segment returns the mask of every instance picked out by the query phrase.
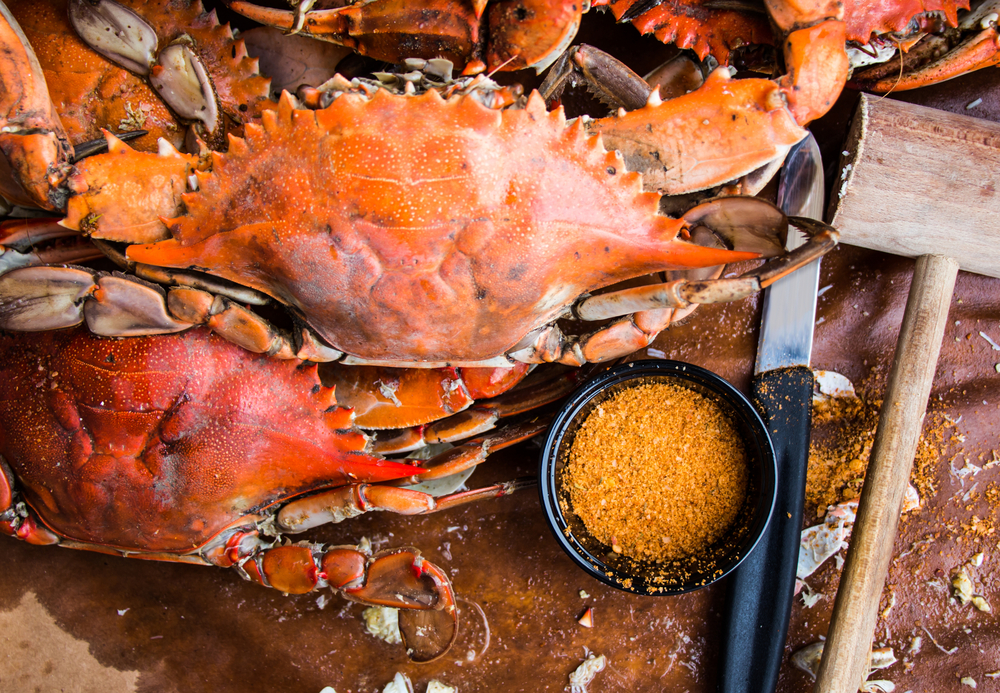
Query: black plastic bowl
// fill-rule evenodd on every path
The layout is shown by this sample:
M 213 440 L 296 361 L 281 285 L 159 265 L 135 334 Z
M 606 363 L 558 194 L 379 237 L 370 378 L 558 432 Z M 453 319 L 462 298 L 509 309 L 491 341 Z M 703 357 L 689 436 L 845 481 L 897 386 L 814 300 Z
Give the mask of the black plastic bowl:
M 574 561 L 593 577 L 618 589 L 642 595 L 667 595 L 684 593 L 706 586 L 730 573 L 753 549 L 767 526 L 774 503 L 776 490 L 776 464 L 772 445 L 763 422 L 750 402 L 728 382 L 708 370 L 682 362 L 662 360 L 646 360 L 623 364 L 604 372 L 585 382 L 560 409 L 548 431 L 541 454 L 539 481 L 541 501 L 548 522 L 559 544 Z M 592 410 L 607 399 L 626 388 L 661 381 L 690 389 L 717 402 L 733 421 L 745 444 L 750 472 L 746 498 L 736 520 L 725 535 L 699 553 L 679 560 L 659 563 L 633 559 L 615 552 L 592 536 L 573 509 L 569 493 L 561 490 L 562 479 L 575 434 Z

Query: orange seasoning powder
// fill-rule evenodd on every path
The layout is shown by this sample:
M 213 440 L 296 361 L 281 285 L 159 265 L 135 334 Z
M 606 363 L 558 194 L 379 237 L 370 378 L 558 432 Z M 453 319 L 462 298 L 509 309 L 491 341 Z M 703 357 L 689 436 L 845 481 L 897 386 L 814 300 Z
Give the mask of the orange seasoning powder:
M 573 508 L 595 538 L 631 558 L 663 562 L 696 554 L 723 536 L 736 519 L 745 499 L 748 480 L 747 451 L 735 426 L 716 402 L 682 386 L 665 383 L 648 383 L 622 390 L 594 409 L 576 433 L 569 454 L 565 478 Z

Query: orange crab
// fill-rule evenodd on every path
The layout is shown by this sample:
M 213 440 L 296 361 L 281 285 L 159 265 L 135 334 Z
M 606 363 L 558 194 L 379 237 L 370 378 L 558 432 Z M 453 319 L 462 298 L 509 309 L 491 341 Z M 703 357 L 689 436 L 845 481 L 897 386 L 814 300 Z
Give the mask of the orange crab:
M 294 11 L 263 8 L 247 0 L 224 0 L 233 9 L 259 22 L 347 46 L 364 54 L 395 63 L 412 56 L 427 58 L 443 56 L 466 67 L 467 71 L 533 68 L 540 72 L 556 61 L 573 39 L 582 15 L 592 7 L 608 7 L 619 21 L 632 23 L 643 33 L 651 33 L 661 41 L 694 50 L 702 60 L 710 53 L 718 62 L 727 65 L 732 51 L 755 45 L 782 45 L 788 76 L 780 81 L 783 98 L 789 99 L 800 125 L 822 114 L 838 95 L 847 73 L 846 46 L 852 68 L 888 61 L 896 50 L 906 51 L 920 40 L 916 53 L 881 70 L 861 70 L 854 83 L 879 91 L 916 88 L 1000 62 L 995 0 L 978 0 L 975 10 L 960 22 L 956 11 L 969 9 L 969 0 L 815 0 L 805 3 L 771 0 L 758 7 L 693 0 L 594 0 L 590 2 L 568 2 L 561 0 L 518 0 L 512 3 L 471 0 L 465 2 L 378 0 L 356 4 L 342 1 L 298 3 Z
M 587 297 L 589 291 L 653 272 L 712 266 L 757 256 L 760 232 L 774 239 L 783 233 L 785 218 L 761 200 L 720 199 L 673 219 L 657 214 L 659 195 L 643 191 L 643 178 L 588 131 L 628 127 L 702 141 L 686 151 L 663 150 L 656 167 L 669 166 L 686 187 L 695 189 L 757 169 L 759 154 L 778 159 L 803 133 L 784 108 L 770 109 L 756 100 L 750 81 L 714 76 L 712 85 L 747 100 L 739 113 L 753 126 L 737 133 L 702 125 L 699 94 L 659 103 L 653 94 L 645 107 L 619 117 L 567 124 L 560 109 L 550 113 L 537 95 L 524 101 L 481 76 L 457 81 L 426 77 L 420 89 L 364 83 L 331 85 L 322 110 L 301 110 L 289 95 L 256 123 L 244 123 L 244 138 L 230 136 L 228 153 L 183 154 L 164 142 L 159 153 L 136 152 L 109 135 L 110 152 L 70 164 L 68 146 L 37 70 L 19 70 L 39 78 L 33 82 L 3 80 L 9 107 L 0 146 L 38 204 L 67 210 L 64 225 L 90 236 L 139 278 L 171 285 L 169 293 L 138 280 L 79 268 L 23 267 L 0 277 L 0 324 L 8 329 L 44 330 L 86 322 L 96 333 L 114 336 L 180 331 L 203 322 L 249 349 L 274 355 L 360 365 L 509 367 L 518 362 L 557 361 L 571 365 L 611 359 L 647 345 L 688 304 L 745 296 L 830 247 L 834 234 L 827 232 L 792 258 L 739 280 L 709 281 L 682 279 L 607 296 Z M 703 152 L 727 137 L 751 138 L 756 156 L 734 158 L 720 175 L 718 161 Z M 299 328 L 290 336 L 243 307 L 270 301 L 287 306 Z M 619 319 L 589 335 L 565 335 L 555 322 L 570 315 L 587 320 Z M 35 56 L 20 39 L 9 46 L 13 66 L 30 66 Z M 711 232 L 705 246 L 687 240 L 705 226 L 748 252 L 730 250 Z M 521 108 L 496 109 L 515 100 Z M 10 17 L 7 36 L 17 36 Z
M 329 586 L 351 600 L 400 608 L 400 628 L 411 658 L 426 662 L 444 653 L 457 635 L 458 618 L 452 586 L 446 572 L 409 547 L 372 552 L 362 547 L 282 541 L 282 537 L 328 522 L 338 522 L 375 509 L 408 514 L 432 512 L 477 499 L 504 495 L 525 484 L 521 481 L 434 498 L 397 484 L 444 476 L 544 427 L 529 421 L 489 437 L 468 442 L 416 467 L 413 460 L 387 460 L 370 452 L 370 440 L 353 425 L 353 411 L 337 405 L 333 389 L 320 385 L 316 365 L 270 359 L 249 353 L 200 328 L 176 335 L 110 341 L 80 329 L 32 335 L 0 334 L 0 532 L 36 544 L 52 544 L 151 559 L 234 568 L 244 578 L 294 595 Z
M 994 0 L 975 0 L 972 11 L 960 17 L 959 10 L 970 10 L 970 0 L 844 0 L 842 12 L 853 84 L 874 91 L 904 90 L 928 85 L 995 64 L 1000 60 L 996 15 L 998 6 Z M 608 5 L 618 21 L 629 21 L 644 34 L 651 33 L 664 42 L 691 49 L 703 59 L 710 54 L 720 63 L 727 65 L 733 51 L 759 44 L 777 45 L 773 32 L 763 13 L 741 6 L 723 7 L 704 0 L 598 0 L 594 5 Z M 769 12 L 783 11 L 779 2 L 767 2 Z M 902 63 L 893 57 L 898 51 L 908 54 Z

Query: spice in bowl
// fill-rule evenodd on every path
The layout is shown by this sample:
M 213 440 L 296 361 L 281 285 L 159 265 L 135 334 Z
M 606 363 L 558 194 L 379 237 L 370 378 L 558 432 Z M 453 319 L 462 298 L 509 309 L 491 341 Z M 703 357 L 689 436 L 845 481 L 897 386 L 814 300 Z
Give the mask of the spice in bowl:
M 573 508 L 593 537 L 632 559 L 657 562 L 673 561 L 698 554 L 725 535 L 738 518 L 747 496 L 749 469 L 747 452 L 740 432 L 718 403 L 691 389 L 668 382 L 651 382 L 623 389 L 594 408 L 577 431 L 571 446 L 564 474 Z
M 665 359 L 621 363 L 586 380 L 561 406 L 550 426 L 539 457 L 539 497 L 554 538 L 571 559 L 590 576 L 617 589 L 644 595 L 673 595 L 700 589 L 731 573 L 755 547 L 768 523 L 776 493 L 776 466 L 773 447 L 760 415 L 741 392 L 716 374 L 694 365 Z

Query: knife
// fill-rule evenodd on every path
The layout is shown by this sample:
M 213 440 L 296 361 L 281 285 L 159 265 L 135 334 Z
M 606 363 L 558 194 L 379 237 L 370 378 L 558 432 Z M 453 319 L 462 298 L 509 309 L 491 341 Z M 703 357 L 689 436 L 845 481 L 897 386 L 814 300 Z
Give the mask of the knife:
M 778 280 L 765 291 L 752 397 L 767 426 L 776 453 L 778 490 L 774 509 L 768 527 L 757 546 L 730 576 L 724 610 L 725 633 L 723 639 L 720 676 L 717 690 L 721 693 L 769 693 L 775 690 L 787 633 L 796 576 L 804 500 L 810 434 L 813 375 L 810 365 L 819 271 L 818 260 Z M 778 204 L 787 215 L 822 219 L 824 183 L 821 155 L 811 132 L 787 154 L 778 191 Z M 785 247 L 790 250 L 805 242 L 798 233 L 790 233 Z

